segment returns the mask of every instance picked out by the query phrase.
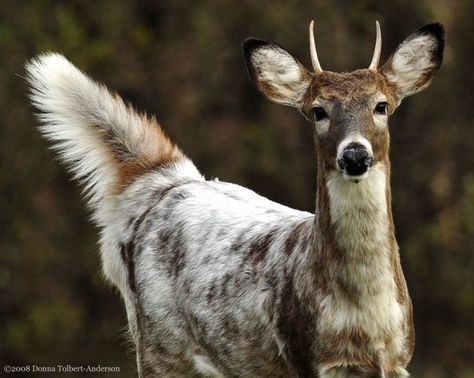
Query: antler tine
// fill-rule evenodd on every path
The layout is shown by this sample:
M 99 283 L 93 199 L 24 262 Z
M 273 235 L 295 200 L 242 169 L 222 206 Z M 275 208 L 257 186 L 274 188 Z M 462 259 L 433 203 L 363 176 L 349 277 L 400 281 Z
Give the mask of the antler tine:
M 312 20 L 309 26 L 309 35 L 310 49 L 312 65 L 315 72 L 315 73 L 319 73 L 323 72 L 323 70 L 319 62 L 315 44 L 314 33 L 314 21 Z
M 373 57 L 369 67 L 369 69 L 374 70 L 376 71 L 380 60 L 382 43 L 382 39 L 380 26 L 378 21 L 376 21 L 376 40 Z

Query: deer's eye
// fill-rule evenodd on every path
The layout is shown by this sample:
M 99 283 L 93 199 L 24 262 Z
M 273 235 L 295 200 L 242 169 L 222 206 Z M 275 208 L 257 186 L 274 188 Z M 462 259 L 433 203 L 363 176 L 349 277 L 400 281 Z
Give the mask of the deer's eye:
M 386 102 L 379 102 L 376 106 L 374 110 L 375 113 L 385 115 L 387 112 L 388 103 Z
M 321 107 L 314 107 L 313 109 L 313 113 L 315 121 L 320 121 L 324 119 L 328 118 L 328 116 L 324 109 Z

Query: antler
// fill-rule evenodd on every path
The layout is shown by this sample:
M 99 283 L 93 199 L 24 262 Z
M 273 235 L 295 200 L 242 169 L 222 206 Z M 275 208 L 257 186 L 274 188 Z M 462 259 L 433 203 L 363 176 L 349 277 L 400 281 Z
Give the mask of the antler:
M 376 71 L 380 60 L 381 51 L 382 43 L 381 31 L 380 26 L 378 21 L 376 21 L 376 40 L 373 57 L 369 67 L 369 69 L 374 70 Z
M 309 26 L 309 35 L 310 49 L 312 65 L 314 70 L 316 74 L 323 72 L 323 69 L 322 69 L 318 59 L 315 43 L 314 34 L 314 21 L 311 21 L 310 25 Z

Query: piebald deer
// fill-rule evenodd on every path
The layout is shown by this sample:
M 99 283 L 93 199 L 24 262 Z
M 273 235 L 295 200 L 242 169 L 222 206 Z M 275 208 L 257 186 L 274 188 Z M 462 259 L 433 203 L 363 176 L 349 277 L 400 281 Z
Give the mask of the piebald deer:
M 388 117 L 405 97 L 425 89 L 442 62 L 444 34 L 441 24 L 426 25 L 404 40 L 380 69 L 381 36 L 378 22 L 375 51 L 369 68 L 347 73 L 324 72 L 318 60 L 311 22 L 310 29 L 310 49 L 314 73 L 308 71 L 290 53 L 273 43 L 250 38 L 244 42 L 244 53 L 251 80 L 264 95 L 275 102 L 296 107 L 313 125 L 317 157 L 316 214 L 294 210 L 270 201 L 243 187 L 218 181 L 206 181 L 190 160 L 167 138 L 154 118 L 139 114 L 103 86 L 95 83 L 60 55 L 51 53 L 40 56 L 26 64 L 31 100 L 38 109 L 41 131 L 84 187 L 93 217 L 101 232 L 101 254 L 105 276 L 121 291 L 125 304 L 131 333 L 136 349 L 139 376 L 168 377 L 202 375 L 221 377 L 344 377 L 348 376 L 405 377 L 414 346 L 412 306 L 400 264 L 391 209 Z

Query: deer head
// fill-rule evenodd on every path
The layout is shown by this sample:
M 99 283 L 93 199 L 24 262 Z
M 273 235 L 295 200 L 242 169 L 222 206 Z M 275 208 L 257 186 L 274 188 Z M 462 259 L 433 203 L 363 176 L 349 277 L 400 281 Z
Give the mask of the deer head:
M 314 72 L 310 72 L 287 51 L 273 43 L 255 39 L 247 39 L 244 43 L 244 52 L 250 77 L 256 87 L 267 97 L 274 102 L 295 107 L 309 120 L 313 123 L 319 166 L 318 172 L 341 174 L 347 180 L 358 182 L 366 177 L 369 170 L 380 163 L 388 166 L 389 139 L 388 118 L 393 113 L 404 97 L 417 93 L 427 87 L 442 61 L 444 42 L 444 27 L 437 23 L 426 25 L 406 38 L 396 49 L 384 65 L 378 68 L 380 58 L 382 38 L 378 22 L 376 22 L 377 35 L 374 53 L 369 68 L 346 73 L 337 73 L 323 70 L 320 65 L 314 41 L 313 22 L 310 23 L 310 53 Z

